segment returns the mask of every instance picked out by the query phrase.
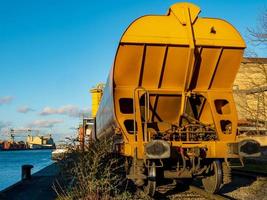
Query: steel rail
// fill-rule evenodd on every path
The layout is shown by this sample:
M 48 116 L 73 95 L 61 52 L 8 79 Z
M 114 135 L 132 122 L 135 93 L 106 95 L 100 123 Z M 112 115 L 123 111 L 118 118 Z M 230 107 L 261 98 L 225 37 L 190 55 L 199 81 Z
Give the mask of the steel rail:
M 190 185 L 189 188 L 190 191 L 195 192 L 203 196 L 208 199 L 217 200 L 234 200 L 234 198 L 221 194 L 211 194 L 205 191 L 205 190 L 198 186 L 194 185 Z

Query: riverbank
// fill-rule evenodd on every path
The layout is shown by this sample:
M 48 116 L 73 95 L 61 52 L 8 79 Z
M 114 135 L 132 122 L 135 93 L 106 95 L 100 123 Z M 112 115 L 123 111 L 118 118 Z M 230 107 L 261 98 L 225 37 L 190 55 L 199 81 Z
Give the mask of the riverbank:
M 51 154 L 52 150 L 25 150 L 21 151 L 0 151 L 0 191 L 8 187 L 21 180 L 21 166 L 27 164 L 33 165 L 32 174 L 33 174 L 48 166 L 52 164 L 53 162 L 51 159 Z
M 57 163 L 54 163 L 37 172 L 33 174 L 31 180 L 28 180 L 20 181 L 9 187 L 0 192 L 0 199 L 3 200 L 36 200 L 52 200 L 56 198 L 57 196 L 55 192 L 52 187 L 55 180 L 58 176 L 60 171 Z

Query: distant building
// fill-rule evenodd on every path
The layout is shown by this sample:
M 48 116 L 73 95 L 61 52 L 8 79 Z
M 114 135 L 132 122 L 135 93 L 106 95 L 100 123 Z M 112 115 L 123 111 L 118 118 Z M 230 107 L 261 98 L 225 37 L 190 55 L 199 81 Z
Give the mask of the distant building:
M 0 149 L 5 150 L 22 150 L 26 149 L 26 144 L 22 141 L 17 142 L 11 141 L 3 141 L 2 145 L 0 145 L 1 147 Z
M 92 135 L 92 131 L 94 122 L 94 118 L 83 118 L 82 124 L 80 124 L 78 130 L 78 134 L 79 148 L 83 151 L 86 145 L 87 146 L 88 146 L 90 141 L 91 141 L 93 136 Z

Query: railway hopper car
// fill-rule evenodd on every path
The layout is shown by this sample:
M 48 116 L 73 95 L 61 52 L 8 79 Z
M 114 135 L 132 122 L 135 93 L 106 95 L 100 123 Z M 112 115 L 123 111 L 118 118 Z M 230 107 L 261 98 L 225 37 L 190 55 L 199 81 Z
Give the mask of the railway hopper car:
M 170 7 L 166 16 L 150 15 L 141 17 L 133 22 L 124 33 L 120 41 L 113 66 L 110 72 L 96 116 L 94 139 L 100 139 L 114 137 L 114 149 L 125 157 L 127 169 L 127 177 L 139 186 L 143 186 L 148 193 L 152 195 L 155 193 L 157 182 L 159 178 L 175 179 L 200 177 L 205 189 L 211 193 L 217 192 L 223 184 L 230 181 L 230 169 L 233 164 L 230 160 L 234 159 L 239 160 L 234 164 L 242 166 L 242 156 L 259 156 L 259 145 L 256 141 L 248 140 L 240 142 L 236 141 L 237 127 L 237 114 L 232 92 L 232 85 L 239 67 L 246 45 L 238 31 L 229 23 L 220 19 L 199 17 L 200 8 L 190 3 L 177 3 Z

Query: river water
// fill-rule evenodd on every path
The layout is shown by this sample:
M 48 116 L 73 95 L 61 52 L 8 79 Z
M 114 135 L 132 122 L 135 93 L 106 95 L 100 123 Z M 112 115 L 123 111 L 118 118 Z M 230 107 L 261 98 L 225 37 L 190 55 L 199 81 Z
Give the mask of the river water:
M 32 173 L 34 173 L 49 165 L 53 163 L 51 159 L 51 151 L 53 150 L 24 150 L 20 151 L 0 151 L 0 191 L 13 184 L 21 180 L 21 166 L 25 164 L 30 164 L 34 166 L 33 170 L 32 168 Z

